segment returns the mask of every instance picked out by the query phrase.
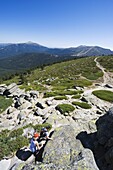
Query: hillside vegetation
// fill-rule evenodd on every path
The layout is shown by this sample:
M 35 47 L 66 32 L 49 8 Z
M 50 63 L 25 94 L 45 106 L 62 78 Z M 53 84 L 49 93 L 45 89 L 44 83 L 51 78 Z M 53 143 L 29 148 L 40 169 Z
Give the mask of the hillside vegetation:
M 55 64 L 41 68 L 36 69 L 28 73 L 24 74 L 20 75 L 22 76 L 17 76 L 13 79 L 4 82 L 7 84 L 11 84 L 9 83 L 14 82 L 19 83 L 20 81 L 22 85 L 19 87 L 24 88 L 27 90 L 33 89 L 41 91 L 45 91 L 46 90 L 48 85 L 53 87 L 52 91 L 62 91 L 66 89 L 74 88 L 74 86 L 82 86 L 80 87 L 88 86 L 92 85 L 92 82 L 100 77 L 102 77 L 103 74 L 100 69 L 96 67 L 96 63 L 94 61 L 94 57 L 87 57 L 89 58 L 84 58 L 67 61 Z
M 107 71 L 109 71 L 113 72 L 113 56 L 102 56 L 104 57 L 99 57 L 98 60 L 101 65 L 105 68 L 106 68 Z

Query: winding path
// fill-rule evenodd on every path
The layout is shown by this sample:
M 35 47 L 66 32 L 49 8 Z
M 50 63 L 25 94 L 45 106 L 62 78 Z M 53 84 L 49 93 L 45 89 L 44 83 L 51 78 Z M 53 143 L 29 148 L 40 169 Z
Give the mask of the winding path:
M 103 84 L 108 84 L 113 85 L 113 73 L 107 72 L 106 72 L 104 67 L 101 65 L 100 64 L 97 60 L 99 58 L 97 57 L 93 60 L 96 62 L 96 66 L 103 72 Z

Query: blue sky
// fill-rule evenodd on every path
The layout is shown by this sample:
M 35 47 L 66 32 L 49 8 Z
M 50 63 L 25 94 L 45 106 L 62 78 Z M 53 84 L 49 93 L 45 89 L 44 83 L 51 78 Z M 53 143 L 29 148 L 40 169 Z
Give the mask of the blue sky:
M 103 47 L 109 48 L 113 50 L 113 0 L 0 0 L 0 42 L 24 42 L 31 41 L 50 47 L 75 47 L 81 45 L 97 45 Z

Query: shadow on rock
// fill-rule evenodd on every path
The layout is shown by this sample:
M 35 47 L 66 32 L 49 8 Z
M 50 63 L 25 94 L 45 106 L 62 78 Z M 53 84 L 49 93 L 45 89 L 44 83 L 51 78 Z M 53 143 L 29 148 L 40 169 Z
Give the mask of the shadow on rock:
M 84 147 L 85 148 L 89 148 L 93 152 L 95 159 L 96 163 L 100 170 L 113 170 L 113 106 L 105 115 L 101 117 L 96 121 L 97 131 L 98 132 L 88 134 L 86 131 L 79 133 L 76 138 L 79 139 Z
M 19 157 L 17 158 L 23 161 L 25 161 L 29 158 L 31 157 L 32 153 L 30 150 L 20 149 L 16 152 L 16 156 Z

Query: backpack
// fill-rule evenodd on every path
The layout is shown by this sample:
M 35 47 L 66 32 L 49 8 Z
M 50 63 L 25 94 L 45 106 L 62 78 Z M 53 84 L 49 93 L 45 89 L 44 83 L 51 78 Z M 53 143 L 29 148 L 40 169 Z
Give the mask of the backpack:
M 25 161 L 33 154 L 30 150 L 20 149 L 16 152 L 16 156 L 23 161 Z

